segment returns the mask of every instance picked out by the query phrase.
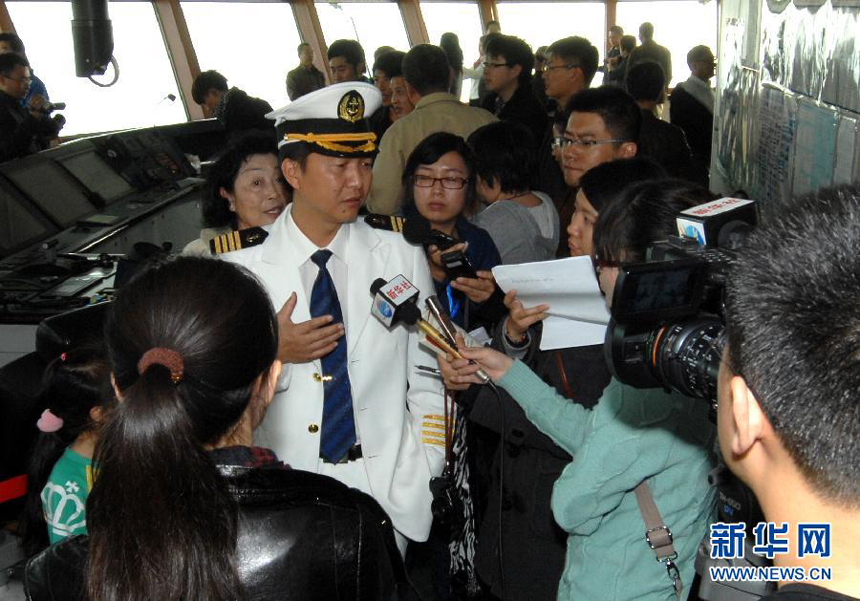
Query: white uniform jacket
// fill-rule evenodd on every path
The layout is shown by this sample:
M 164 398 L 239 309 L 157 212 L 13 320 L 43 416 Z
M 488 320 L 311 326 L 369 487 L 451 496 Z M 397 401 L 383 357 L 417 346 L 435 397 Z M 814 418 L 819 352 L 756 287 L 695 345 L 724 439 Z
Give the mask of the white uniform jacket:
M 350 228 L 347 249 L 347 296 L 339 299 L 346 323 L 347 353 L 356 426 L 372 496 L 384 507 L 396 529 L 413 541 L 426 541 L 431 525 L 429 479 L 441 473 L 444 461 L 444 393 L 440 379 L 418 372 L 416 365 L 435 365 L 435 357 L 419 345 L 418 333 L 399 324 L 389 329 L 371 315 L 371 284 L 379 277 L 387 281 L 401 273 L 421 291 L 419 307 L 434 290 L 423 248 L 407 244 L 400 233 L 377 230 L 360 221 L 341 226 Z M 280 459 L 297 469 L 318 472 L 320 438 L 324 396 L 320 361 L 285 365 L 279 388 L 262 424 L 255 433 L 255 443 L 274 449 Z M 262 245 L 225 254 L 223 258 L 245 266 L 262 281 L 277 312 L 294 291 L 298 301 L 291 319 L 296 323 L 310 319 L 309 299 L 300 280 L 298 259 L 286 232 L 287 219 L 291 219 L 289 206 L 269 230 L 270 235 Z

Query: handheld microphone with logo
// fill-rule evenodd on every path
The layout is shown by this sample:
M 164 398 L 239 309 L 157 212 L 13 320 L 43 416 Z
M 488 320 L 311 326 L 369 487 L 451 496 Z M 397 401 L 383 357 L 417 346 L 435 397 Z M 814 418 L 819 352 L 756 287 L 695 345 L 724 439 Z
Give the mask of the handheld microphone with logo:
M 399 275 L 387 283 L 383 278 L 377 278 L 371 286 L 370 291 L 375 297 L 371 311 L 373 315 L 388 327 L 401 321 L 408 325 L 413 325 L 423 332 L 431 344 L 459 359 L 464 358 L 458 351 L 454 345 L 448 343 L 444 334 L 440 333 L 434 326 L 422 318 L 421 313 L 417 305 L 419 291 L 403 275 Z M 485 383 L 489 382 L 489 376 L 482 370 L 477 370 L 476 375 Z
M 400 321 L 404 321 L 404 314 L 410 310 L 406 306 L 414 307 L 417 303 L 420 292 L 403 275 L 399 275 L 387 282 L 382 278 L 377 278 L 373 283 L 370 289 L 375 298 L 370 312 L 379 320 L 388 327 Z
M 433 229 L 427 219 L 417 213 L 404 221 L 402 234 L 409 243 L 416 245 L 428 245 L 433 244 L 443 251 L 460 242 L 452 237 L 440 231 Z
M 727 197 L 701 204 L 681 212 L 676 222 L 679 235 L 694 239 L 699 245 L 713 248 L 736 249 L 757 224 L 758 219 L 756 203 L 752 200 Z

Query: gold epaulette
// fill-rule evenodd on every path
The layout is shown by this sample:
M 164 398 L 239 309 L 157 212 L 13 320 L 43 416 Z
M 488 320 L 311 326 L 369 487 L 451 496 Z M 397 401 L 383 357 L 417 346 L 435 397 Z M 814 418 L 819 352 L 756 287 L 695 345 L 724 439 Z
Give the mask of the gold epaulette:
M 397 232 L 402 232 L 406 218 L 394 215 L 386 215 L 382 214 L 368 213 L 364 218 L 365 223 L 376 229 L 380 229 Z
M 211 254 L 216 255 L 234 251 L 255 246 L 263 243 L 269 235 L 267 231 L 260 227 L 253 227 L 241 230 L 234 230 L 228 233 L 216 236 L 209 243 Z

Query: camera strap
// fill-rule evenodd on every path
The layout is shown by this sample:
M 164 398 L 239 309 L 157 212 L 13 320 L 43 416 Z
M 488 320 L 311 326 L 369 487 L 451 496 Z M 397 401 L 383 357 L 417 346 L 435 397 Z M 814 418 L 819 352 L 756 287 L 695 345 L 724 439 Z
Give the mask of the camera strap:
M 683 585 L 678 568 L 674 561 L 678 555 L 673 545 L 673 537 L 671 531 L 666 525 L 655 503 L 653 496 L 647 484 L 644 480 L 634 490 L 638 506 L 646 526 L 645 538 L 646 542 L 653 551 L 657 561 L 665 565 L 668 576 L 673 583 L 677 601 L 681 601 Z
M 569 383 L 568 379 L 564 365 L 562 356 L 561 351 L 556 351 L 555 355 L 558 369 L 561 377 L 566 397 L 571 400 L 574 399 L 573 391 Z
M 454 439 L 455 415 L 454 396 L 449 390 L 445 389 L 444 398 L 444 430 L 445 452 L 445 461 L 443 475 L 450 479 L 453 477 L 453 443 Z

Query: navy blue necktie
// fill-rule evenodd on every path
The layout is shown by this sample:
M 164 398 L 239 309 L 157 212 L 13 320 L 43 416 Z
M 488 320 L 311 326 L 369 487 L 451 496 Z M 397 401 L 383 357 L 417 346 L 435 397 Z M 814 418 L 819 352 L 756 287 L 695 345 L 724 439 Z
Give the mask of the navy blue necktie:
M 356 442 L 355 428 L 350 384 L 347 367 L 347 342 L 345 335 L 338 339 L 336 348 L 320 360 L 323 372 L 324 400 L 320 447 L 320 456 L 333 464 L 339 462 Z M 329 315 L 333 317 L 332 324 L 343 323 L 343 316 L 334 283 L 326 267 L 327 262 L 333 253 L 328 250 L 319 250 L 311 256 L 311 260 L 320 268 L 313 286 L 310 305 L 311 317 Z

